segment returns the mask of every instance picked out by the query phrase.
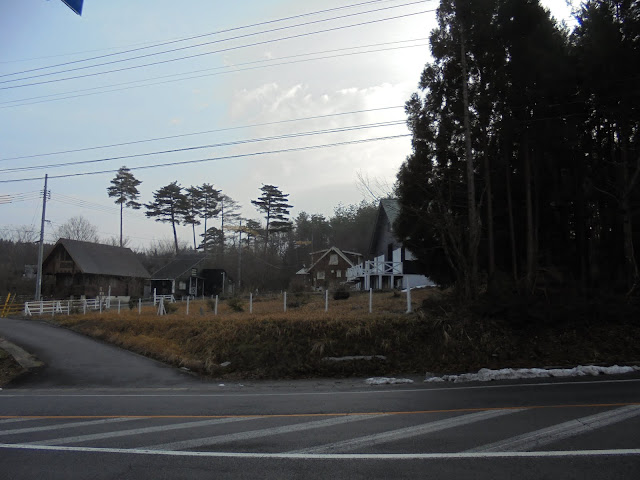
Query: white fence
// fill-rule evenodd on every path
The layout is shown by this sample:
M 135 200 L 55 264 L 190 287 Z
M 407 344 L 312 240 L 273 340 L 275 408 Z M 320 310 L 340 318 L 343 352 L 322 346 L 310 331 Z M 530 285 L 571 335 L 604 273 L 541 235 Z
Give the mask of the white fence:
M 70 314 L 72 310 L 85 311 L 108 309 L 110 308 L 111 299 L 107 298 L 84 299 L 76 300 L 63 300 L 37 301 L 25 302 L 23 312 L 26 316 L 41 315 Z

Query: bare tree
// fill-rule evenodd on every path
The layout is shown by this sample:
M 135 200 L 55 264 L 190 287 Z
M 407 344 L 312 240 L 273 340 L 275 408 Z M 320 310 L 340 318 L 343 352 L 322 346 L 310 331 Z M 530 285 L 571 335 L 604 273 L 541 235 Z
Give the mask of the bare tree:
M 99 242 L 99 237 L 97 227 L 89 222 L 87 219 L 82 216 L 76 216 L 70 218 L 68 221 L 58 227 L 55 231 L 56 236 L 60 238 L 64 238 L 81 241 L 97 243 Z

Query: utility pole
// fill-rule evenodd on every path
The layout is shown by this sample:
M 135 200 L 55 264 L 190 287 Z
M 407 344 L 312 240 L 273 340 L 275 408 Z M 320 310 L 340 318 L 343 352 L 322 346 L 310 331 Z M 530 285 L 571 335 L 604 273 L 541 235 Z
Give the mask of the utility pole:
M 38 253 L 38 264 L 36 285 L 35 298 L 36 301 L 40 301 L 41 297 L 42 281 L 42 272 L 43 254 L 45 219 L 46 212 L 47 188 L 47 184 L 48 176 L 49 175 L 45 174 L 44 188 L 43 193 L 43 201 L 42 214 L 40 236 L 39 248 Z
M 242 246 L 242 219 L 240 219 L 239 237 L 238 248 L 238 265 L 237 282 L 238 290 L 237 288 L 237 292 L 238 296 L 240 294 L 241 282 L 241 268 Z

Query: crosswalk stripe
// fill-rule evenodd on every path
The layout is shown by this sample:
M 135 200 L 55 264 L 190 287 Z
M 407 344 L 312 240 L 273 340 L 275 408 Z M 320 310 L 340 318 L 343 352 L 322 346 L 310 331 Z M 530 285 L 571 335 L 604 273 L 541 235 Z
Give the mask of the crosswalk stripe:
M 0 431 L 0 435 L 11 435 L 47 431 L 68 428 L 72 428 L 90 426 L 111 423 L 124 422 L 126 421 L 139 420 L 133 416 L 132 418 L 113 418 L 79 422 L 75 422 L 44 426 Z
M 80 443 L 89 441 L 151 433 L 208 426 L 241 421 L 252 419 L 247 417 L 237 417 L 235 418 L 221 418 L 210 420 L 173 424 L 158 426 L 99 433 L 52 439 L 33 442 L 27 442 L 31 445 L 61 445 L 73 443 Z
M 467 450 L 469 452 L 528 451 L 554 442 L 613 424 L 631 418 L 640 414 L 640 406 L 631 405 L 565 422 L 545 428 Z
M 369 447 L 375 445 L 417 436 L 465 425 L 521 411 L 525 409 L 511 409 L 507 410 L 493 410 L 458 416 L 414 426 L 394 430 L 365 436 L 352 439 L 293 451 L 288 453 L 304 454 L 311 453 L 316 454 L 352 451 L 358 448 Z
M 33 418 L 8 418 L 10 419 L 6 419 L 0 420 L 0 425 L 4 424 L 29 421 L 37 420 Z
M 139 448 L 149 450 L 161 450 L 166 451 L 183 450 L 205 446 L 264 437 L 332 426 L 352 422 L 366 420 L 373 418 L 379 418 L 387 415 L 346 415 L 339 417 L 316 421 L 295 424 L 237 433 L 195 439 L 155 445 Z

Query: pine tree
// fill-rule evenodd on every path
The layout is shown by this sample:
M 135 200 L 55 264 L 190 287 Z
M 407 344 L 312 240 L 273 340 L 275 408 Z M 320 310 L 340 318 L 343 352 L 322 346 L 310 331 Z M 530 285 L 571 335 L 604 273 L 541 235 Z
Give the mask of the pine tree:
M 186 189 L 185 200 L 186 198 L 186 214 L 183 219 L 184 225 L 192 225 L 193 245 L 194 250 L 197 250 L 196 239 L 195 226 L 201 223 L 199 219 L 202 209 L 202 198 L 200 188 L 192 186 L 187 188 Z
M 207 223 L 209 219 L 217 217 L 220 213 L 221 209 L 220 207 L 221 191 L 216 189 L 212 185 L 205 183 L 199 187 L 200 203 L 200 210 L 199 215 L 203 220 L 204 228 L 204 232 L 201 236 L 207 235 L 208 229 Z M 203 240 L 202 247 L 206 254 L 208 246 L 212 243 Z
M 108 196 L 116 198 L 115 203 L 120 205 L 120 247 L 123 247 L 123 207 L 135 209 L 140 209 L 141 205 L 137 200 L 139 196 L 139 192 L 137 188 L 142 182 L 136 179 L 126 166 L 122 166 L 118 171 L 116 175 L 111 181 L 112 185 L 107 188 Z
M 144 205 L 147 209 L 146 216 L 150 218 L 155 216 L 157 222 L 166 223 L 171 223 L 173 231 L 175 249 L 176 255 L 180 252 L 177 238 L 176 225 L 181 223 L 188 215 L 188 211 L 187 200 L 181 186 L 174 181 L 168 185 L 154 192 L 154 202 Z
M 219 199 L 219 212 L 221 221 L 220 230 L 221 230 L 220 243 L 221 249 L 224 249 L 225 237 L 225 226 L 234 224 L 239 220 L 241 205 L 226 194 L 222 194 Z
M 264 185 L 261 187 L 262 195 L 256 200 L 250 201 L 257 209 L 263 213 L 266 221 L 264 251 L 265 255 L 266 253 L 270 233 L 285 232 L 292 229 L 292 223 L 288 220 L 289 209 L 293 206 L 287 203 L 288 194 L 283 194 L 276 186 L 270 185 Z

